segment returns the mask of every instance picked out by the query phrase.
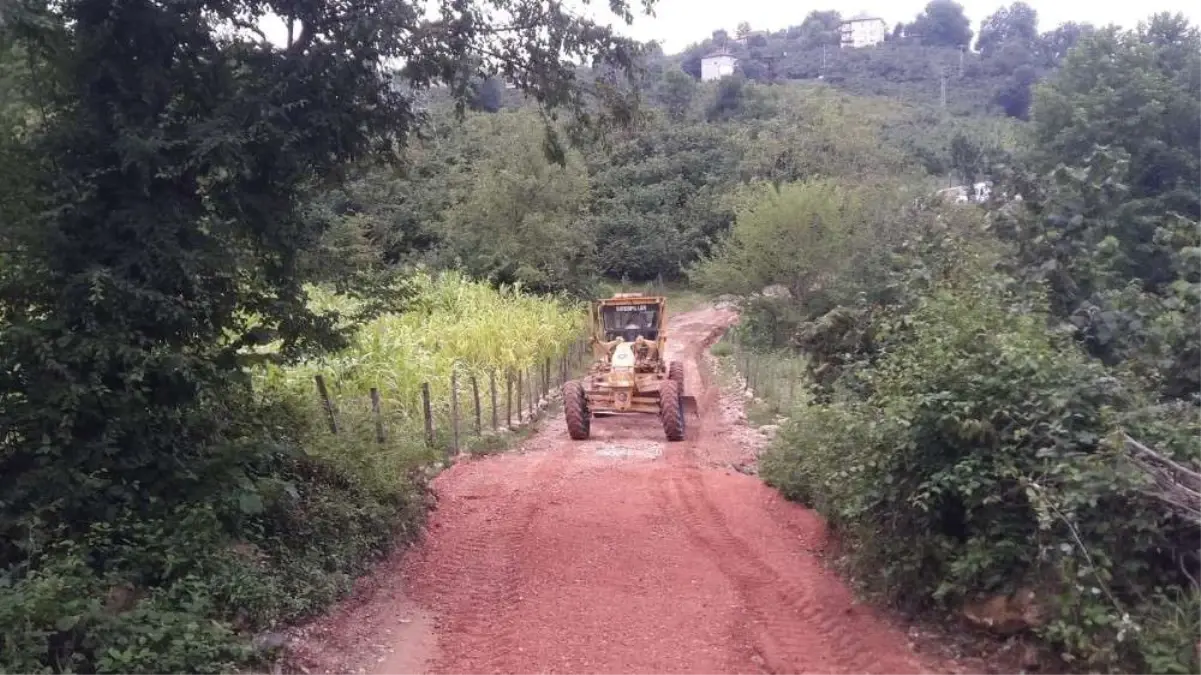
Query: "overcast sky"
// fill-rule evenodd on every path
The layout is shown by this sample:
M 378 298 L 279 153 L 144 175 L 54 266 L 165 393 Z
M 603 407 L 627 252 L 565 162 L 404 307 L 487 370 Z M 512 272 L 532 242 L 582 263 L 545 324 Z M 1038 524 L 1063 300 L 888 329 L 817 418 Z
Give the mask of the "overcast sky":
M 678 52 L 689 44 L 699 41 L 717 29 L 726 29 L 732 33 L 739 22 L 746 21 L 755 29 L 776 30 L 801 23 L 810 10 L 838 9 L 844 17 L 864 12 L 884 19 L 890 27 L 900 21 L 908 22 L 921 12 L 928 0 L 855 0 L 819 2 L 798 2 L 794 0 L 658 0 L 654 18 L 637 14 L 632 27 L 622 26 L 622 32 L 641 40 L 658 40 L 667 53 Z M 1038 11 L 1041 30 L 1047 30 L 1067 21 L 1089 22 L 1098 25 L 1113 23 L 1132 28 L 1141 20 L 1158 11 L 1182 12 L 1196 24 L 1201 22 L 1201 0 L 1046 0 L 1025 0 Z M 973 30 L 978 32 L 980 22 L 998 8 L 1009 3 L 1002 0 L 959 0 L 972 23 Z M 609 23 L 611 18 L 605 0 L 594 0 L 588 13 Z

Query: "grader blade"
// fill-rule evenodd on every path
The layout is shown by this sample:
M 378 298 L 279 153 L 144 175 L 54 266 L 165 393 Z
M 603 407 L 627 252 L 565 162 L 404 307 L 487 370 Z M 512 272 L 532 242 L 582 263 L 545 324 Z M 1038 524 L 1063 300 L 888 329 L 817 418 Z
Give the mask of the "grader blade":
M 695 396 L 685 395 L 681 397 L 681 402 L 684 414 L 699 418 L 699 407 Z

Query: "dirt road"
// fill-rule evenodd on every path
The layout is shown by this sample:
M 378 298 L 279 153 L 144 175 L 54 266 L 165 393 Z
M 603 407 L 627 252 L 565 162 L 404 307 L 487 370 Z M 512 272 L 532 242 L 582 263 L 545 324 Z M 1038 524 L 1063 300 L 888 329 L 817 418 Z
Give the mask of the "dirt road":
M 569 441 L 561 417 L 549 421 L 519 452 L 459 463 L 435 481 L 439 502 L 423 545 L 383 566 L 360 593 L 310 629 L 299 651 L 310 672 L 553 673 L 916 673 L 942 670 L 913 653 L 904 634 L 852 599 L 850 591 L 819 561 L 826 534 L 818 516 L 784 500 L 754 477 L 727 468 L 755 452 L 702 366 L 702 352 L 735 318 L 731 312 L 707 309 L 676 316 L 669 329 L 669 355 L 686 363 L 686 390 L 699 398 L 700 418 L 690 418 L 686 441 L 668 444 L 654 416 L 594 419 L 592 440 Z

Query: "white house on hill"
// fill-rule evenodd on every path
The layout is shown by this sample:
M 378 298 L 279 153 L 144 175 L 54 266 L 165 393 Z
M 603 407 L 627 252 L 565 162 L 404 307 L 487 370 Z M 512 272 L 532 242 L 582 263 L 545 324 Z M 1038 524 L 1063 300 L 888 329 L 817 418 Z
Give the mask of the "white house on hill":
M 701 77 L 702 81 L 706 81 L 715 80 L 733 74 L 737 60 L 734 56 L 724 49 L 720 49 L 703 57 L 701 63 Z
M 840 28 L 843 47 L 852 47 L 856 48 L 872 46 L 883 42 L 887 33 L 887 25 L 883 19 L 864 14 L 860 14 L 842 22 Z

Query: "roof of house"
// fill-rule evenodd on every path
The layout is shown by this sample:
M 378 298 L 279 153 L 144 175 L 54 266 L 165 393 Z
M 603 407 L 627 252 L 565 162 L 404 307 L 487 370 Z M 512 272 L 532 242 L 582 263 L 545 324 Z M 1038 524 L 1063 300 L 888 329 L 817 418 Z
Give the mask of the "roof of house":
M 848 23 L 866 21 L 879 21 L 883 22 L 883 19 L 862 12 L 848 19 L 843 20 L 842 23 Z
M 723 57 L 729 57 L 734 58 L 733 54 L 724 48 L 721 48 L 703 56 L 702 59 L 718 58 Z

